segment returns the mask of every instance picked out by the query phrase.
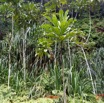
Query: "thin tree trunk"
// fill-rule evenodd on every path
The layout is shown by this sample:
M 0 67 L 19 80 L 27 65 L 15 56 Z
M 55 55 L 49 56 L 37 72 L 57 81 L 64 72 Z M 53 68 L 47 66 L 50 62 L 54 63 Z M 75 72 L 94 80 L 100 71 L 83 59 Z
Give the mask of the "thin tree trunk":
M 71 55 L 71 51 L 69 43 L 69 38 L 68 40 L 68 52 L 69 56 L 68 60 L 69 58 L 70 68 L 72 67 Z
M 30 28 L 28 28 L 25 34 L 25 30 L 23 28 L 23 64 L 24 76 L 24 83 L 26 83 L 26 44 L 27 34 L 30 30 Z
M 93 80 L 90 68 L 86 55 L 84 50 L 82 46 L 81 48 L 86 62 L 88 72 L 92 83 L 93 92 L 95 95 L 95 89 Z
M 11 51 L 11 45 L 10 43 L 9 50 L 9 63 L 8 76 L 8 90 L 10 86 L 10 82 L 11 70 L 11 53 L 10 55 Z
M 55 48 L 54 59 L 54 70 L 56 66 L 56 56 L 57 46 L 57 42 L 55 42 Z
M 65 82 L 64 71 L 65 65 L 64 67 L 65 62 L 64 64 L 64 58 L 62 54 L 62 71 L 63 83 L 63 97 L 64 103 L 67 103 L 66 94 L 66 87 Z
M 12 33 L 9 34 L 10 38 L 9 47 L 8 59 L 9 59 L 8 72 L 8 90 L 10 86 L 10 82 L 11 70 L 11 51 L 13 38 L 13 30 L 14 26 L 13 15 L 12 17 Z
M 24 34 L 23 39 L 23 64 L 24 76 L 24 82 L 26 82 L 26 53 L 25 55 L 26 51 L 26 35 L 24 31 L 25 31 L 23 28 L 23 36 Z

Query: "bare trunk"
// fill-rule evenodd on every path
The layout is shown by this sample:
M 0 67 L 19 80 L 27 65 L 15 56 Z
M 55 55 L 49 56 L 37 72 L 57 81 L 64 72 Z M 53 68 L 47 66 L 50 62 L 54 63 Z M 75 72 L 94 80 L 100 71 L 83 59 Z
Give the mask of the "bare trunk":
M 64 64 L 64 58 L 62 54 L 62 71 L 63 83 L 63 97 L 64 103 L 67 103 L 66 94 L 66 87 L 65 82 L 64 71 L 65 65 L 64 67 L 65 62 Z
M 26 49 L 26 34 L 24 32 L 24 28 L 23 30 L 23 36 L 24 34 L 23 39 L 23 64 L 24 76 L 24 82 L 26 82 L 26 53 L 25 55 Z
M 10 82 L 11 70 L 11 51 L 13 38 L 13 30 L 14 26 L 13 15 L 12 17 L 12 33 L 9 34 L 10 38 L 9 47 L 8 59 L 9 59 L 8 72 L 8 90 L 10 86 Z
M 82 46 L 81 48 L 86 62 L 87 67 L 87 71 L 88 71 L 92 84 L 93 92 L 95 95 L 95 89 L 93 80 L 90 68 L 86 55 L 84 50 Z
M 71 51 L 69 43 L 69 38 L 68 40 L 68 52 L 69 56 L 68 60 L 69 58 L 70 68 L 72 67 L 71 55 Z
M 23 28 L 23 64 L 24 76 L 24 83 L 26 83 L 26 44 L 27 34 L 30 30 L 30 28 L 28 28 L 25 34 L 25 30 Z

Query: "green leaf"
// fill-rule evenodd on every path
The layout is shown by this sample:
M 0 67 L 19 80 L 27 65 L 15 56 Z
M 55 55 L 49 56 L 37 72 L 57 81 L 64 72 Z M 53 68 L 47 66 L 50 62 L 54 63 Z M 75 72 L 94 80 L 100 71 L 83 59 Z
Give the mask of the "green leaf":
M 50 22 L 52 22 L 54 26 L 58 26 L 58 20 L 55 14 L 53 14 L 52 19 L 52 21 Z
M 57 27 L 53 27 L 52 29 L 54 34 L 57 35 L 61 35 L 60 29 Z
M 60 42 L 61 41 L 65 40 L 66 35 L 63 35 L 59 37 Z
M 70 36 L 70 38 L 76 35 L 77 33 L 77 32 L 73 30 L 73 31 L 70 32 L 66 34 L 65 39 L 69 38 Z
M 59 17 L 60 21 L 63 21 L 63 15 L 64 17 L 63 13 L 64 14 L 63 10 L 60 10 L 59 13 Z
M 68 22 L 68 26 L 69 25 L 73 24 L 76 20 L 76 19 L 71 18 L 66 22 Z
M 67 21 L 69 17 L 68 14 L 69 10 L 67 10 L 64 15 L 64 21 Z
M 51 26 L 53 25 L 48 24 L 44 24 L 40 26 L 47 32 L 51 32 L 53 27 Z
M 45 17 L 48 21 L 52 23 L 52 19 L 48 16 L 45 16 Z

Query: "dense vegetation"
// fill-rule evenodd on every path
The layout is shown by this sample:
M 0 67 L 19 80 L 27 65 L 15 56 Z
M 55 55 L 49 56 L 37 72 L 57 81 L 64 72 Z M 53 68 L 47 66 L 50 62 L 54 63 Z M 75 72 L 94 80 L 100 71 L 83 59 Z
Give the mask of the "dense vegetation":
M 0 0 L 0 103 L 104 103 L 104 1 L 102 0 Z

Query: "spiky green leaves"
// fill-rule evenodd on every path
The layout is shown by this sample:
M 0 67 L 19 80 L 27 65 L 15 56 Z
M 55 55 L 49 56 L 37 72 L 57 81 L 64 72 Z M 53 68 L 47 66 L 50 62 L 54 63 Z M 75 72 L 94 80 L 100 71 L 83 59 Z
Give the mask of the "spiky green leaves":
M 68 32 L 73 28 L 71 27 L 75 21 L 75 20 L 71 18 L 69 19 L 68 13 L 68 9 L 65 13 L 63 10 L 60 10 L 58 14 L 59 15 L 53 14 L 52 17 L 46 16 L 45 15 L 46 19 L 50 22 L 48 24 L 44 24 L 41 26 L 44 30 L 45 31 L 45 35 L 49 37 L 50 36 L 54 38 L 54 40 L 62 41 L 66 39 L 70 36 Z M 75 34 L 74 32 L 73 34 Z

